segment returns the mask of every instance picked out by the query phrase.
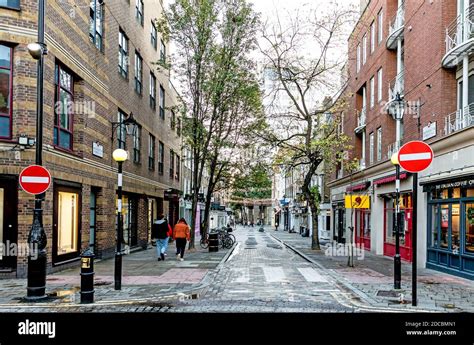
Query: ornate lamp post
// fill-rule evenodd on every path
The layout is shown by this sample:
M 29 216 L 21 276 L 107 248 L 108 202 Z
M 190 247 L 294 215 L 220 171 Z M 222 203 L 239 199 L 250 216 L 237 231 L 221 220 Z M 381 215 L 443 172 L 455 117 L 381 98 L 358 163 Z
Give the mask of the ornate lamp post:
M 43 218 L 42 201 L 44 198 L 44 194 L 35 196 L 35 203 L 33 223 L 28 236 L 28 243 L 30 250 L 28 258 L 27 279 L 27 299 L 36 299 L 45 298 L 47 251 L 46 252 L 47 238 L 43 226 Z M 44 42 L 45 18 L 45 0 L 38 0 L 38 42 L 28 44 L 27 48 L 30 54 L 37 62 L 37 104 L 36 133 L 35 164 L 41 166 L 42 162 L 43 124 L 43 109 L 44 57 L 47 53 L 46 45 Z
M 113 153 L 113 158 L 118 164 L 118 186 L 117 227 L 117 240 L 115 258 L 115 273 L 114 271 L 115 290 L 121 290 L 122 260 L 122 243 L 123 231 L 122 208 L 122 168 L 123 162 L 127 160 L 128 156 L 127 152 L 122 149 L 116 149 Z
M 392 155 L 391 160 L 396 169 L 396 184 L 395 189 L 396 193 L 395 208 L 395 222 L 396 248 L 396 252 L 394 258 L 394 289 L 401 289 L 401 268 L 400 245 L 400 226 L 401 228 L 399 198 L 400 200 L 400 166 L 398 160 L 398 152 L 400 148 L 401 134 L 401 123 L 404 113 L 404 102 L 397 91 L 396 97 L 392 103 L 394 110 L 393 115 L 396 122 L 396 143 L 397 151 Z

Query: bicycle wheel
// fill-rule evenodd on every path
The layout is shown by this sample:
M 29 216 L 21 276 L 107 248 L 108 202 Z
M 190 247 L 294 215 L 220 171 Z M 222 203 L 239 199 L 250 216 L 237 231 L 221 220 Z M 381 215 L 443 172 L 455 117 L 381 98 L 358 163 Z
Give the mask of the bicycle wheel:
M 225 238 L 224 242 L 224 246 L 223 247 L 227 249 L 233 248 L 232 247 L 234 243 L 230 237 L 226 237 L 228 238 Z
M 208 248 L 209 244 L 209 242 L 207 238 L 202 239 L 200 240 L 200 244 L 201 248 L 206 249 Z
M 227 234 L 228 237 L 231 238 L 233 243 L 237 242 L 236 241 L 236 237 L 232 234 Z

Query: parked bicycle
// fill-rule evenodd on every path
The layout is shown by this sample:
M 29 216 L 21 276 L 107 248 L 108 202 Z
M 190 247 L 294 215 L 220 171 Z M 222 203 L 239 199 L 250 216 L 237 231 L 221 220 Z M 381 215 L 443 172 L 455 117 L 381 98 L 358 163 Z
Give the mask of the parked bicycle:
M 229 234 L 227 228 L 222 228 L 224 229 L 211 229 L 210 233 L 217 233 L 218 235 L 218 243 L 219 247 L 225 248 L 228 249 L 232 247 L 236 241 L 236 239 L 234 235 L 233 234 Z M 207 234 L 201 238 L 200 243 L 201 248 L 206 249 L 208 248 L 209 244 L 209 233 L 205 233 Z

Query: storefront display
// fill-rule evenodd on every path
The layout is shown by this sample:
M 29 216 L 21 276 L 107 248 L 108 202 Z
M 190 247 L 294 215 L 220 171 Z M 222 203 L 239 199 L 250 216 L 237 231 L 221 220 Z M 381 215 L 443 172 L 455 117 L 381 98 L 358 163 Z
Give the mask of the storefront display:
M 428 245 L 427 266 L 433 268 L 474 279 L 474 179 L 467 179 L 424 186 L 424 191 L 429 193 L 428 210 Z

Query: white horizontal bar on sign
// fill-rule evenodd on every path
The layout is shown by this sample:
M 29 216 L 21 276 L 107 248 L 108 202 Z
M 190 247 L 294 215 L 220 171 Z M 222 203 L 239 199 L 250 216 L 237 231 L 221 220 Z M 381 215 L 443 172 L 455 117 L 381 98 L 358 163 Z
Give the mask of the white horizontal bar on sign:
M 20 180 L 24 183 L 49 183 L 50 180 L 49 177 L 43 177 L 27 176 L 23 176 Z
M 401 154 L 400 157 L 400 161 L 405 161 L 424 160 L 431 159 L 431 153 L 429 152 L 425 152 L 423 153 L 404 154 Z

